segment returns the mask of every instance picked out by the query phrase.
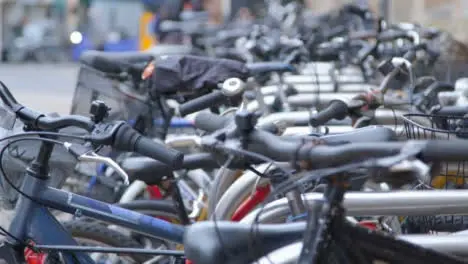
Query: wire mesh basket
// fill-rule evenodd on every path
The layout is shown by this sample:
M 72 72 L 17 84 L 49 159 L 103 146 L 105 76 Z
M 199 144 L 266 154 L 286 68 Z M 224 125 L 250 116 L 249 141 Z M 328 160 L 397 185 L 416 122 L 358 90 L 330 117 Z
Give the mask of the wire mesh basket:
M 27 168 L 34 159 L 38 155 L 41 144 L 40 140 L 33 140 L 40 137 L 28 135 L 30 139 L 13 143 L 7 137 L 22 133 L 24 125 L 21 121 L 17 119 L 15 114 L 2 104 L 0 104 L 0 150 L 5 149 L 0 159 L 0 164 L 2 168 L 0 175 L 0 208 L 8 210 L 13 209 L 19 197 L 19 194 L 12 185 L 19 188 L 22 184 L 25 178 Z M 62 147 L 54 147 L 49 162 L 49 181 L 48 186 L 56 188 L 61 188 L 64 184 L 67 178 L 72 176 L 77 162 L 75 158 L 69 154 Z M 83 132 L 70 129 L 64 129 L 59 132 L 76 135 Z M 67 141 L 71 142 L 75 141 L 68 138 Z M 62 140 L 60 137 L 56 140 Z
M 79 71 L 77 82 L 72 102 L 71 114 L 85 115 L 89 115 L 90 108 L 93 101 L 98 100 L 105 102 L 111 109 L 107 120 L 123 120 L 129 122 L 137 130 L 149 137 L 162 139 L 166 136 L 170 123 L 171 116 L 168 108 L 164 106 L 163 100 L 150 100 L 144 87 L 144 83 L 136 83 L 129 79 L 124 79 L 119 76 L 111 75 L 92 68 L 86 65 L 82 64 Z
M 468 139 L 468 118 L 457 116 L 447 116 L 423 114 L 407 114 L 402 117 L 404 124 L 406 135 L 408 139 L 422 140 L 431 139 L 441 140 L 462 139 Z M 465 162 L 459 162 L 455 163 L 451 162 L 449 163 L 443 163 L 439 164 L 440 168 L 440 173 L 432 178 L 430 185 L 434 188 L 443 189 L 455 189 L 468 188 L 468 164 Z
M 88 116 L 93 101 L 98 100 L 103 101 L 110 109 L 109 115 L 105 121 L 127 121 L 136 130 L 148 137 L 164 140 L 168 132 L 171 121 L 172 113 L 163 98 L 156 99 L 154 98 L 149 99 L 146 87 L 147 83 L 140 81 L 136 82 L 131 78 L 125 78 L 99 71 L 82 63 L 78 75 L 76 87 L 72 101 L 71 114 Z M 95 189 L 95 184 L 97 177 L 105 175 L 107 166 L 101 164 L 81 162 L 75 166 L 75 177 L 74 184 L 67 182 L 73 192 L 89 196 L 93 198 L 102 200 L 102 190 L 98 192 L 99 196 L 93 195 Z M 100 154 L 112 157 L 118 160 L 123 153 L 106 148 Z

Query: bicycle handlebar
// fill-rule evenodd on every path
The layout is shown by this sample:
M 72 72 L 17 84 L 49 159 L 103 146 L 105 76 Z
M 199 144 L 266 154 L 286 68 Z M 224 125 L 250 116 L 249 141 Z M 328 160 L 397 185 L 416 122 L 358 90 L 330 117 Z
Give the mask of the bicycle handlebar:
M 423 161 L 445 161 L 449 162 L 464 161 L 468 159 L 467 144 L 466 140 L 456 139 L 451 140 L 439 140 L 425 141 L 427 142 L 425 147 L 421 153 L 421 157 Z
M 466 106 L 444 106 L 437 109 L 432 110 L 432 114 L 443 116 L 448 116 L 453 117 L 457 116 L 462 117 L 468 114 L 468 107 Z
M 342 9 L 343 12 L 347 12 L 351 14 L 354 14 L 358 16 L 363 19 L 364 19 L 368 18 L 366 16 L 370 14 L 370 12 L 368 8 L 364 8 L 354 4 L 347 4 L 343 6 Z
M 325 145 L 315 145 L 309 144 L 311 137 L 281 137 L 259 129 L 249 132 L 247 140 L 248 144 L 246 150 L 263 155 L 279 162 L 304 161 L 311 163 L 309 168 L 314 169 L 332 167 L 354 162 L 357 162 L 378 157 L 385 157 L 398 154 L 406 148 L 412 150 L 416 150 L 419 158 L 426 162 L 451 161 L 462 161 L 468 159 L 468 142 L 463 140 L 450 140 L 452 141 L 439 140 L 396 142 L 347 143 L 336 146 Z M 215 114 L 207 114 L 199 115 L 195 123 L 196 127 L 202 121 L 214 120 Z M 219 120 L 217 129 L 222 129 L 230 119 L 217 116 Z M 201 141 L 212 145 L 213 140 Z M 216 127 L 212 126 L 209 130 L 213 131 Z M 237 138 L 226 139 L 228 140 L 237 140 Z
M 213 132 L 217 130 L 221 129 L 228 125 L 233 120 L 230 118 L 214 114 L 210 112 L 201 112 L 196 115 L 194 122 L 194 126 L 197 128 L 207 132 Z
M 18 103 L 17 101 L 6 86 L 3 82 L 0 82 L 0 97 L 4 104 L 8 106 L 9 108 L 13 109 L 15 105 L 19 104 Z
M 344 26 L 340 25 L 333 28 L 329 31 L 324 34 L 324 40 L 330 40 L 336 37 L 338 37 L 346 33 L 349 30 Z
M 100 123 L 96 123 L 90 118 L 77 115 L 70 115 L 62 117 L 51 117 L 35 111 L 19 104 L 5 85 L 0 84 L 0 97 L 5 104 L 12 109 L 20 120 L 32 129 L 54 131 L 71 126 L 81 128 L 87 130 L 91 134 L 84 139 L 96 144 L 112 146 L 121 151 L 127 151 L 136 152 L 142 155 L 161 161 L 174 168 L 178 168 L 182 165 L 183 159 L 183 154 L 175 150 L 168 148 L 164 145 L 153 141 L 144 137 L 124 122 Z
M 322 110 L 318 113 L 310 118 L 309 123 L 313 126 L 315 127 L 323 125 L 329 121 L 333 119 L 341 120 L 345 118 L 347 116 L 348 112 L 348 107 L 346 103 L 340 100 L 332 100 L 326 108 Z
M 226 102 L 228 98 L 222 91 L 216 90 L 208 94 L 198 97 L 180 105 L 178 109 L 180 116 L 185 116 L 189 114 L 203 110 L 212 107 L 220 105 Z
M 224 81 L 222 86 L 220 90 L 215 90 L 208 94 L 199 97 L 189 101 L 180 105 L 178 109 L 178 113 L 183 116 L 206 109 L 212 107 L 221 105 L 228 102 L 232 98 L 240 97 L 244 93 L 245 87 L 243 81 L 239 79 L 235 78 L 231 78 Z
M 19 104 L 17 104 L 12 108 L 18 118 L 25 124 L 40 130 L 46 130 L 53 131 L 72 126 L 81 128 L 87 130 L 88 132 L 92 132 L 94 128 L 94 122 L 89 118 L 83 116 L 73 115 L 66 116 L 62 117 L 50 117 L 35 111 Z
M 412 41 L 415 39 L 405 31 L 384 31 L 377 36 L 377 40 L 380 42 L 384 42 L 393 41 L 397 39 L 401 39 L 403 38 Z
M 144 156 L 152 158 L 160 161 L 168 165 L 172 168 L 180 168 L 183 164 L 184 157 L 183 153 L 171 148 L 170 148 L 163 144 L 154 141 L 149 138 L 143 136 L 136 131 L 129 125 L 123 122 L 118 128 L 115 134 L 114 142 L 112 144 L 115 148 L 123 151 L 136 152 Z
M 196 115 L 194 122 L 194 126 L 199 129 L 208 132 L 213 132 L 220 129 L 224 128 L 230 125 L 231 122 L 234 122 L 232 116 L 222 116 L 209 112 L 201 112 Z M 279 133 L 282 130 L 276 124 L 270 123 L 265 123 L 258 126 L 258 130 L 259 129 L 275 134 Z
M 310 162 L 310 169 L 326 168 L 338 166 L 349 163 L 363 161 L 370 158 L 385 157 L 399 154 L 406 147 L 419 148 L 419 158 L 425 162 L 456 161 L 465 161 L 468 157 L 468 142 L 461 140 L 439 140 L 396 142 L 380 142 L 358 143 L 350 143 L 338 146 L 329 146 L 325 145 L 309 146 L 302 141 L 296 142 L 290 139 L 286 140 L 263 131 L 255 131 L 249 139 L 253 143 L 247 148 L 251 151 L 267 156 L 277 161 L 289 162 L 294 160 Z
M 362 48 L 358 51 L 356 58 L 357 64 L 361 65 L 362 64 L 363 64 L 366 59 L 377 50 L 377 44 L 375 44 L 365 43 Z

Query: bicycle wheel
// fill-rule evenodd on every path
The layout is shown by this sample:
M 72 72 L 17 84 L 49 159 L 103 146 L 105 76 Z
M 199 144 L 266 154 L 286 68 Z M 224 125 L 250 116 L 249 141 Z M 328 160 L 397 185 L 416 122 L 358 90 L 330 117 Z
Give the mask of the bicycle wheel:
M 208 216 L 211 216 L 215 210 L 218 203 L 222 196 L 227 190 L 236 180 L 240 175 L 241 177 L 240 171 L 235 170 L 223 169 L 223 171 L 218 172 L 211 186 L 210 192 L 208 196 Z
M 136 248 L 140 248 L 143 246 L 131 238 L 117 231 L 105 227 L 96 223 L 77 220 L 73 220 L 62 224 L 70 233 L 79 244 L 85 246 L 121 247 Z M 149 256 L 133 254 L 125 255 L 121 255 L 102 253 L 90 253 L 91 258 L 98 263 L 116 263 L 120 264 L 127 263 L 142 263 L 150 258 Z
M 117 205 L 123 208 L 147 215 L 162 219 L 172 223 L 180 223 L 176 210 L 172 202 L 160 200 L 138 200 L 127 203 Z M 109 225 L 105 222 L 90 218 L 82 218 L 74 221 L 79 222 L 86 222 L 112 230 L 138 243 L 140 247 L 158 249 L 182 249 L 181 246 L 171 242 L 147 236 L 139 233 L 135 233 L 128 229 L 113 225 Z M 153 259 L 157 258 L 160 262 L 168 259 L 168 257 L 161 257 L 157 256 L 152 259 L 152 263 L 160 263 Z
M 240 206 L 242 202 L 246 199 L 255 191 L 251 188 L 256 187 L 256 183 L 259 178 L 257 175 L 249 171 L 244 174 L 229 187 L 223 194 L 215 208 L 215 212 L 210 215 L 211 219 L 222 220 L 230 220 L 236 209 Z M 257 185 L 260 186 L 267 184 L 268 180 L 262 179 Z M 266 166 L 258 167 L 258 170 L 263 171 Z

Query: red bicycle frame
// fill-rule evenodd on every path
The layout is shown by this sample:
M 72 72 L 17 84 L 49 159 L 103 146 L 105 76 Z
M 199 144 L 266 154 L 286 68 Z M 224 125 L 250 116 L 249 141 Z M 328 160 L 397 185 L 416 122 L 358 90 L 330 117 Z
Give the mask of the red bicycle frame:
M 156 199 L 162 199 L 163 197 L 159 187 L 156 185 L 148 185 L 146 188 L 150 195 L 150 198 L 151 200 Z
M 244 201 L 236 210 L 231 218 L 232 221 L 236 221 L 237 222 L 241 220 L 243 218 L 252 210 L 257 206 L 262 203 L 269 194 L 270 192 L 270 185 L 265 185 L 267 186 L 260 186 L 256 188 L 255 192 Z

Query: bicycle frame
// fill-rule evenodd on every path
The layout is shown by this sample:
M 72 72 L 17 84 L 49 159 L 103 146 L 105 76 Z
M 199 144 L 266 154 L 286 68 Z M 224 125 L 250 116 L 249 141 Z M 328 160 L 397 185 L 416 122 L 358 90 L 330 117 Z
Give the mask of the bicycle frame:
M 55 217 L 51 214 L 47 208 L 51 208 L 79 216 L 84 216 L 102 220 L 111 224 L 119 225 L 140 233 L 178 243 L 183 243 L 184 226 L 177 225 L 155 218 L 82 196 L 52 188 L 47 186 L 47 180 L 33 177 L 29 171 L 28 172 L 20 190 L 34 200 L 31 200 L 23 196 L 19 200 L 16 209 L 16 213 L 10 226 L 9 231 L 15 237 L 23 241 L 33 240 L 36 245 L 60 245 L 77 246 L 77 242 L 72 237 L 62 226 Z M 12 253 L 16 250 L 18 250 L 16 241 L 10 240 L 8 244 L 3 244 L 0 248 L 0 257 L 8 261 L 8 263 L 21 263 L 18 257 L 20 252 Z M 90 264 L 95 262 L 85 253 L 63 253 L 64 257 L 65 263 L 77 263 Z M 5 253 L 5 247 L 13 246 L 14 250 L 6 250 L 11 254 Z
M 413 190 L 409 191 L 373 192 L 347 192 L 343 201 L 348 216 L 390 216 L 401 215 L 410 216 L 433 215 L 445 215 L 468 214 L 468 190 Z M 270 203 L 261 208 L 261 212 L 259 222 L 264 223 L 288 217 L 290 213 L 290 208 L 287 199 L 281 198 Z M 323 193 L 306 193 L 304 196 L 304 202 L 310 206 L 314 206 L 317 201 L 321 201 Z M 255 219 L 260 209 L 255 209 L 246 216 L 241 222 L 251 224 L 255 222 Z
M 253 194 L 254 195 L 249 196 L 236 210 L 231 218 L 232 221 L 238 222 L 254 209 L 254 208 L 262 203 L 270 193 L 270 186 L 268 185 L 266 186 L 258 186 Z
M 308 125 L 309 120 L 311 115 L 310 111 L 295 111 L 289 112 L 274 113 L 267 116 L 261 118 L 258 123 L 259 125 L 266 124 L 273 124 L 281 122 L 287 124 L 304 125 Z M 376 109 L 374 113 L 373 119 L 377 125 L 390 125 L 395 126 L 395 123 L 399 125 L 403 125 L 404 124 L 402 116 L 408 113 L 408 111 L 402 110 L 396 110 L 381 108 L 383 109 Z M 350 122 L 346 119 L 343 121 L 333 120 L 333 122 L 329 122 L 330 125 L 342 125 L 349 126 Z M 422 118 L 418 118 L 417 121 L 423 124 L 428 124 L 428 121 Z
M 369 91 L 369 90 L 377 88 L 376 86 L 364 83 L 356 84 L 341 84 L 336 87 L 336 85 L 332 83 L 312 83 L 306 84 L 308 83 L 302 83 L 294 84 L 288 83 L 283 86 L 283 90 L 288 85 L 293 85 L 294 89 L 300 94 L 305 94 L 328 93 L 360 93 Z M 263 96 L 268 96 L 275 95 L 278 89 L 278 85 L 270 85 L 266 86 L 261 86 L 260 90 Z
M 467 238 L 466 234 L 462 235 L 458 235 L 456 233 L 445 235 L 400 235 L 396 238 L 401 239 L 423 247 L 430 248 L 443 253 L 450 254 L 457 254 L 455 255 L 466 257 L 468 253 L 466 250 L 467 246 L 466 239 Z M 270 253 L 254 263 L 263 264 L 271 263 L 270 259 L 275 259 L 275 263 L 279 263 L 283 264 L 290 263 L 296 263 L 302 249 L 303 245 L 302 241 L 285 246 Z

